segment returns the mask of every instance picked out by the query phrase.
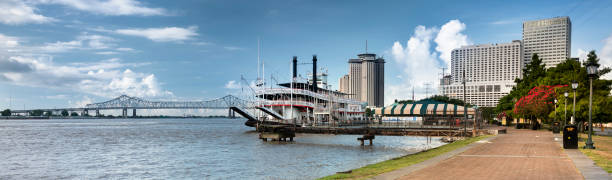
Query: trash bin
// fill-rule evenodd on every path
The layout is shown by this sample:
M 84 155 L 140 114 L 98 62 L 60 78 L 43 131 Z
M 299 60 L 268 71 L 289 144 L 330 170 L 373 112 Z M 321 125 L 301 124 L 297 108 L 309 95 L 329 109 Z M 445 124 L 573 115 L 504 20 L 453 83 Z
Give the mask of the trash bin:
M 578 128 L 574 125 L 568 125 L 564 127 L 563 134 L 563 148 L 566 149 L 577 149 L 578 147 Z
M 552 131 L 555 135 L 556 134 L 560 133 L 560 123 L 558 122 L 554 122 L 552 126 Z

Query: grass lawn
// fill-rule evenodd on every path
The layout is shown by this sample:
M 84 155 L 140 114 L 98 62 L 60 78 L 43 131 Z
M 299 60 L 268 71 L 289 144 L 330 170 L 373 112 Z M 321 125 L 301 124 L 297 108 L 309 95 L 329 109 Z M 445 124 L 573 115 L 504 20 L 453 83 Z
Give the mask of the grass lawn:
M 435 148 L 424 151 L 417 153 L 396 158 L 378 163 L 369 165 L 353 170 L 349 173 L 339 173 L 325 177 L 319 179 L 364 179 L 380 174 L 388 172 L 405 167 L 422 162 L 426 160 L 445 153 L 465 146 L 469 144 L 486 138 L 492 136 L 490 135 L 486 136 L 480 136 L 458 141 Z
M 596 149 L 583 149 L 582 147 L 584 146 L 588 136 L 587 134 L 579 134 L 580 137 L 579 146 L 580 151 L 586 155 L 595 162 L 596 165 L 602 168 L 609 173 L 612 173 L 612 137 L 606 136 L 601 136 L 593 135 L 592 138 Z

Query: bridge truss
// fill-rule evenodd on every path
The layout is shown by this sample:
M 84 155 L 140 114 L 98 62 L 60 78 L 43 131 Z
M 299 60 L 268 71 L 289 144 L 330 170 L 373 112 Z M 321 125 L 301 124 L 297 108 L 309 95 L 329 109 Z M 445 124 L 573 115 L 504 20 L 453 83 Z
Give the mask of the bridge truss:
M 205 101 L 150 101 L 135 97 L 131 97 L 126 95 L 122 95 L 118 97 L 108 101 L 98 103 L 88 104 L 85 107 L 85 109 L 93 110 L 118 109 L 186 109 L 228 109 L 232 107 L 241 107 L 243 108 L 252 107 L 252 102 L 244 100 L 232 95 L 227 95 L 223 97 L 211 100 Z
M 250 120 L 256 119 L 252 113 L 248 111 L 249 109 L 254 110 L 255 106 L 255 102 L 244 100 L 232 95 L 227 95 L 223 97 L 215 99 L 203 101 L 152 101 L 126 95 L 122 95 L 118 97 L 104 102 L 88 104 L 84 107 L 78 108 L 65 108 L 43 109 L 19 110 L 11 111 L 15 114 L 23 113 L 30 114 L 34 111 L 38 110 L 42 111 L 59 112 L 65 110 L 75 112 L 81 112 L 81 114 L 89 114 L 89 111 L 95 111 L 96 116 L 100 116 L 100 110 L 123 110 L 123 117 L 127 117 L 128 108 L 134 111 L 132 116 L 136 117 L 136 109 L 229 109 L 228 115 L 233 117 L 236 112 Z

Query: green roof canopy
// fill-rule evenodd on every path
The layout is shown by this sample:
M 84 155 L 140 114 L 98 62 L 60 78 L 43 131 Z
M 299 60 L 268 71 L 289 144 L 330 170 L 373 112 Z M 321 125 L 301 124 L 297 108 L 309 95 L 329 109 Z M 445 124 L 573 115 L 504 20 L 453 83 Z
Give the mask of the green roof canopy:
M 428 99 L 416 102 L 408 103 L 395 103 L 391 105 L 385 107 L 379 108 L 375 108 L 374 111 L 376 115 L 389 116 L 428 116 L 432 115 L 439 116 L 464 116 L 464 106 L 459 106 L 454 104 L 450 104 Z M 473 115 L 475 112 L 475 108 L 467 108 L 467 115 Z

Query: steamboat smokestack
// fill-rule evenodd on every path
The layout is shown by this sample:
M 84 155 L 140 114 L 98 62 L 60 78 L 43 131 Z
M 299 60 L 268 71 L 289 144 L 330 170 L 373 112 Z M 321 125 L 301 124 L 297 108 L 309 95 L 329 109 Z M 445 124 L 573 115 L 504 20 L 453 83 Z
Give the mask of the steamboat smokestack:
M 313 92 L 315 92 L 316 93 L 318 89 L 317 82 L 317 56 L 315 55 L 313 55 L 313 60 L 312 58 L 313 64 Z
M 293 56 L 293 78 L 295 79 L 297 76 L 297 56 Z

